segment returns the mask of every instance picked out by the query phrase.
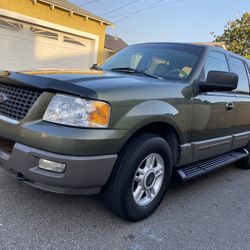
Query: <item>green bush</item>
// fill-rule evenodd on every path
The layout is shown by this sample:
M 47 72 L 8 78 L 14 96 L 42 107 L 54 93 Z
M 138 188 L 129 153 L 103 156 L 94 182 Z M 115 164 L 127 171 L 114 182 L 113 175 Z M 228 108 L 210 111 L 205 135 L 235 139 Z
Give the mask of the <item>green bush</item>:
M 222 35 L 220 36 L 216 36 L 215 34 L 215 41 L 218 42 L 225 42 L 226 45 L 228 50 L 246 57 L 250 59 L 250 13 L 244 13 L 242 17 L 237 19 L 233 21 L 228 22 Z

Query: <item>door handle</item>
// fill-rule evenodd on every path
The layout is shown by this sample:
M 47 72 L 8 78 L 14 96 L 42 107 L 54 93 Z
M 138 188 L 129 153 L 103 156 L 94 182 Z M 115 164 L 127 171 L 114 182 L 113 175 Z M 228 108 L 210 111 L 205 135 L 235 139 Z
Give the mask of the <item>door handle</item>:
M 226 104 L 226 110 L 229 111 L 234 109 L 234 104 L 231 102 L 230 102 Z

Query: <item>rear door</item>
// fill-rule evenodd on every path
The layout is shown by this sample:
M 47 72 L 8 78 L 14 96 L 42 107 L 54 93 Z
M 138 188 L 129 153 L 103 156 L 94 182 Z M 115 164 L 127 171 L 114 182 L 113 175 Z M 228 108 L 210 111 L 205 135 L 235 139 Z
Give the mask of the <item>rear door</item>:
M 237 101 L 236 110 L 236 124 L 235 133 L 238 133 L 237 138 L 235 138 L 237 147 L 245 146 L 249 140 L 250 138 L 250 106 L 249 83 L 249 70 L 247 66 L 246 61 L 242 59 L 239 57 L 229 56 L 230 65 L 231 67 L 231 71 L 238 74 L 239 78 L 238 89 L 237 87 L 236 94 Z
M 232 135 L 234 131 L 236 116 L 236 96 L 234 91 L 226 91 L 224 92 L 200 92 L 193 97 L 193 112 L 192 123 L 193 155 L 193 160 L 196 161 L 207 158 L 227 152 L 231 150 L 232 140 Z M 209 71 L 224 71 L 229 72 L 230 68 L 227 59 L 226 54 L 218 51 L 210 51 L 200 76 L 199 82 L 207 80 L 207 75 Z M 228 104 L 231 104 L 230 109 Z

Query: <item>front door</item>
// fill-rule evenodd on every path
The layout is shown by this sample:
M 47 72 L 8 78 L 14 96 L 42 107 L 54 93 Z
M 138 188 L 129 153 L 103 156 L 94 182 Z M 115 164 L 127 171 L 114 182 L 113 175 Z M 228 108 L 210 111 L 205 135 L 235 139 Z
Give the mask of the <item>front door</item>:
M 237 133 L 235 136 L 236 143 L 235 143 L 234 147 L 243 147 L 249 142 L 250 138 L 250 104 L 249 83 L 249 79 L 250 75 L 247 66 L 244 61 L 237 57 L 231 56 L 230 55 L 229 60 L 231 67 L 231 71 L 237 74 L 238 74 L 239 78 L 238 86 L 236 90 L 237 105 L 236 108 L 236 124 L 235 133 Z
M 230 151 L 232 144 L 232 134 L 234 133 L 234 129 L 236 117 L 236 97 L 235 92 L 231 91 L 226 92 L 208 92 L 196 94 L 193 98 L 192 130 L 193 161 L 198 161 L 204 159 Z M 211 51 L 208 56 L 200 77 L 200 81 L 205 81 L 209 71 L 229 71 L 229 67 L 226 54 L 215 51 Z

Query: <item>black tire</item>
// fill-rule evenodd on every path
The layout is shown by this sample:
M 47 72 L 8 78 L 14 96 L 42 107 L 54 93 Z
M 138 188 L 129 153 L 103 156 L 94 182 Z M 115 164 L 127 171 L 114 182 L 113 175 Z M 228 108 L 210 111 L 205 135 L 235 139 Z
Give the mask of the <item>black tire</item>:
M 162 138 L 154 134 L 148 133 L 139 135 L 131 141 L 124 151 L 120 155 L 109 182 L 103 190 L 103 195 L 105 203 L 112 212 L 118 216 L 126 220 L 136 222 L 144 219 L 151 215 L 157 208 L 163 198 L 172 176 L 173 162 L 170 148 L 167 142 Z M 134 199 L 133 192 L 134 178 L 139 166 L 144 159 L 153 154 L 157 154 L 161 156 L 164 162 L 164 173 L 161 178 L 163 178 L 161 186 L 159 186 L 159 190 L 154 199 L 150 203 L 143 206 L 139 206 Z
M 244 158 L 243 159 L 236 162 L 235 165 L 239 168 L 246 170 L 249 170 L 250 168 L 250 155 L 248 157 Z M 246 147 L 246 148 L 250 154 L 250 144 L 249 142 L 247 146 Z

